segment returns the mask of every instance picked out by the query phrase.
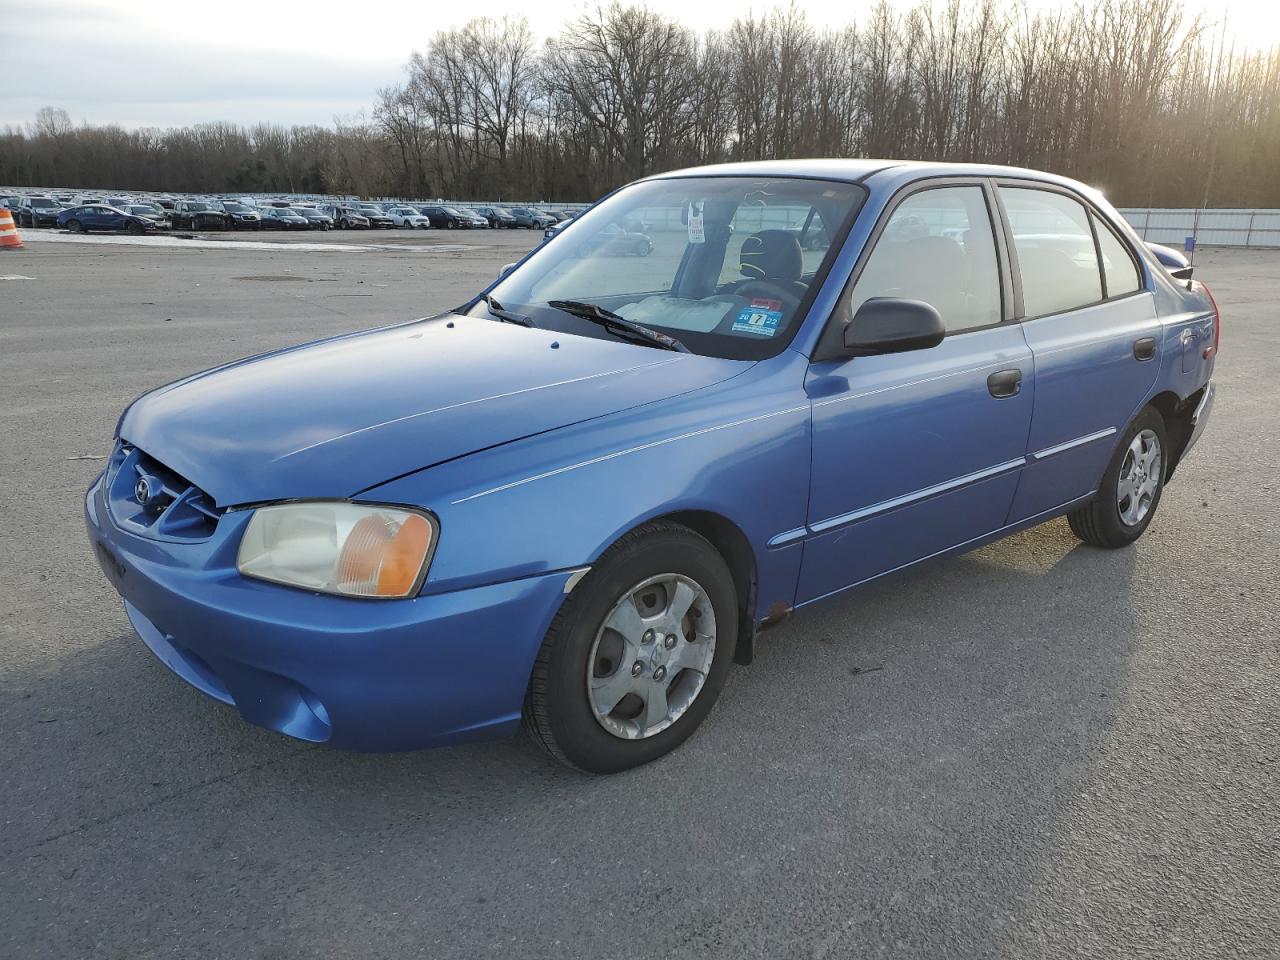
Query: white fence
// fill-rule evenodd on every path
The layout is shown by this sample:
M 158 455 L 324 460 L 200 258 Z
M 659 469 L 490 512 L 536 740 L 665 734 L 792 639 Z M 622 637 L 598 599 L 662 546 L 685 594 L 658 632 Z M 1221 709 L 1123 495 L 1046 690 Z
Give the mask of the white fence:
M 1260 247 L 1280 247 L 1280 209 L 1189 209 L 1124 208 L 1119 211 L 1144 240 L 1183 249 L 1187 237 L 1195 236 L 1197 245 Z

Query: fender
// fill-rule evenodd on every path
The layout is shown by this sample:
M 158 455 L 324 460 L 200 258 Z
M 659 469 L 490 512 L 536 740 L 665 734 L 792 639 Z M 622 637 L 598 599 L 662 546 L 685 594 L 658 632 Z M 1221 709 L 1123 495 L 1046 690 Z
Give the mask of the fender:
M 810 405 L 802 383 L 808 360 L 788 350 L 714 386 L 480 452 L 365 490 L 358 499 L 413 504 L 431 510 L 440 522 L 440 539 L 422 594 L 433 594 L 589 566 L 619 537 L 654 518 L 693 510 L 721 516 L 742 532 L 750 546 L 757 574 L 755 620 L 764 619 L 769 609 L 793 605 L 801 555 L 800 542 L 775 542 L 780 534 L 803 527 L 808 499 L 810 456 Z

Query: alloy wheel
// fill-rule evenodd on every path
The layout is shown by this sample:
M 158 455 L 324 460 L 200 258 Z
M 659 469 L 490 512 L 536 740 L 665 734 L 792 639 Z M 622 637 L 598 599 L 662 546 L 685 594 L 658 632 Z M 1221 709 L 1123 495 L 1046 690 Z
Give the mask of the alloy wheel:
M 713 606 L 705 589 L 690 577 L 669 573 L 651 577 L 630 588 L 615 603 L 596 633 L 587 662 L 587 693 L 594 718 L 607 731 L 620 739 L 645 739 L 670 727 L 688 710 L 703 689 L 715 655 L 716 625 Z
M 1119 472 L 1117 487 L 1117 506 L 1121 520 L 1127 526 L 1136 526 L 1144 520 L 1150 511 L 1162 478 L 1162 459 L 1160 441 L 1154 431 L 1146 429 L 1136 435 L 1127 450 Z

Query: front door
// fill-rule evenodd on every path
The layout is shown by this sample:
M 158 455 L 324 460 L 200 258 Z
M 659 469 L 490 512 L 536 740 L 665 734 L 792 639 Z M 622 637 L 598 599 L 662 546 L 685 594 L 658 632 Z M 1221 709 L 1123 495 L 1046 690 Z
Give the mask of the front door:
M 1030 352 L 1018 324 L 1003 322 L 1011 312 L 1007 286 L 1002 284 L 990 189 L 977 180 L 923 188 L 907 195 L 887 215 L 853 289 L 848 316 L 871 296 L 922 299 L 937 308 L 949 331 L 941 345 L 926 350 L 813 363 L 806 384 L 812 402 L 813 446 L 808 528 L 796 603 L 810 601 L 999 530 L 1006 522 L 1024 457 L 1035 389 Z

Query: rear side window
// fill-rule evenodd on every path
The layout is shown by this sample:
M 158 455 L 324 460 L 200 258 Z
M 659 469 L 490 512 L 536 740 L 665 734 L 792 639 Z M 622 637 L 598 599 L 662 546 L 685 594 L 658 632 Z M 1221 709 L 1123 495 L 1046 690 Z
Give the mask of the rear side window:
M 1103 299 L 1102 279 L 1088 213 L 1082 203 L 1063 194 L 1039 189 L 1001 186 L 1000 192 L 1010 223 L 1021 276 L 1025 317 L 1035 317 L 1067 311 L 1099 302 Z
M 938 310 L 949 333 L 997 324 L 1002 320 L 1000 285 L 992 224 L 981 185 L 931 188 L 911 194 L 894 209 L 856 283 L 850 305 L 852 315 L 868 299 L 879 297 L 908 298 L 926 301 Z
M 1107 298 L 1113 298 L 1135 292 L 1141 288 L 1141 279 L 1133 259 L 1127 247 L 1102 219 L 1094 216 L 1093 220 L 1097 230 L 1098 244 L 1101 253 Z

